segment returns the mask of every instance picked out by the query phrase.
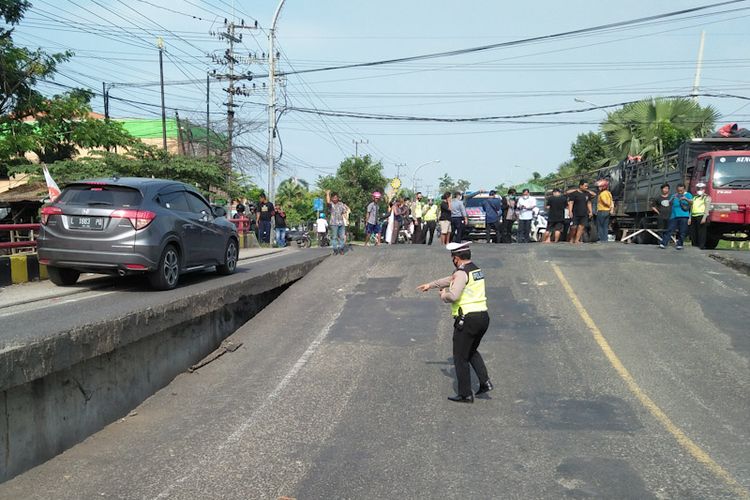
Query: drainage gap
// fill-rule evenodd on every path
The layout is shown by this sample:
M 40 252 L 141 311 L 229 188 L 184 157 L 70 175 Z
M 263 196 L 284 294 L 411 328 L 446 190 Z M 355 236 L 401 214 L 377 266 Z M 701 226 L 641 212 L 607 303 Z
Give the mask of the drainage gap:
M 68 368 L 5 390 L 3 395 L 4 413 L 1 431 L 4 448 L 4 467 L 0 467 L 0 482 L 5 481 L 61 453 L 112 422 L 125 416 L 146 399 L 168 384 L 179 374 L 204 361 L 208 362 L 237 347 L 222 342 L 285 291 L 294 281 L 260 294 L 239 296 L 235 301 L 224 306 L 98 356 L 80 362 Z M 78 381 L 85 381 L 86 388 Z

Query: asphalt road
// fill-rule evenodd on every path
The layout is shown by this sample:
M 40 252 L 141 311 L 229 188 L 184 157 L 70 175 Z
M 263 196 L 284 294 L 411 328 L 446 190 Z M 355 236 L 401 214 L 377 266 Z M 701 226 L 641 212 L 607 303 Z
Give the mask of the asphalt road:
M 303 250 L 291 248 L 282 252 L 271 253 L 246 260 L 239 260 L 236 272 L 229 276 L 218 276 L 212 270 L 182 275 L 178 287 L 170 291 L 155 291 L 150 288 L 144 277 L 130 276 L 125 278 L 113 277 L 98 277 L 80 282 L 73 287 L 56 287 L 48 281 L 5 287 L 0 305 L 0 350 L 9 346 L 35 341 L 78 326 L 99 322 L 107 318 L 115 317 L 158 304 L 166 304 L 181 296 L 218 288 L 232 282 L 236 282 L 309 258 L 311 254 L 319 255 L 322 251 L 315 249 Z M 27 301 L 19 304 L 17 298 Z
M 474 498 L 750 498 L 750 308 L 750 279 L 690 249 L 680 252 L 632 245 L 546 245 L 476 246 L 474 259 L 486 272 L 492 322 L 481 348 L 496 388 L 487 398 L 466 406 L 445 400 L 454 390 L 448 310 L 433 293 L 420 294 L 413 289 L 424 280 L 449 274 L 452 266 L 444 249 L 411 247 L 359 249 L 345 256 L 329 258 L 234 334 L 244 346 L 191 374 L 184 374 L 144 403 L 129 417 L 112 425 L 54 459 L 0 486 L 0 498 Z

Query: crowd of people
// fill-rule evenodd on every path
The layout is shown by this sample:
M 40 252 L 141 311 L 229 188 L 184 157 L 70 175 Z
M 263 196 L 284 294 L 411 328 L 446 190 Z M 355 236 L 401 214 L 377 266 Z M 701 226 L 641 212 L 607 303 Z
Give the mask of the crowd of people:
M 240 232 L 251 232 L 256 234 L 259 243 L 270 245 L 272 236 L 276 246 L 281 247 L 286 246 L 286 234 L 288 229 L 285 211 L 281 204 L 274 204 L 269 201 L 265 193 L 260 193 L 258 203 L 253 203 L 246 200 L 235 200 L 232 205 L 231 217 L 237 221 L 237 227 Z
M 365 246 L 372 245 L 408 243 L 431 245 L 436 239 L 442 244 L 465 241 L 469 219 L 462 192 L 445 192 L 439 200 L 425 197 L 418 191 L 412 201 L 409 197 L 396 197 L 385 205 L 381 192 L 374 191 L 365 210 Z M 563 192 L 556 187 L 545 199 L 546 229 L 542 239 L 543 243 L 559 242 L 563 239 L 572 244 L 580 244 L 587 226 L 595 224 L 598 242 L 609 242 L 610 219 L 615 212 L 615 204 L 607 179 L 601 179 L 596 182 L 597 192 L 592 191 L 587 181 L 581 180 L 577 188 Z M 706 249 L 707 221 L 712 199 L 705 192 L 705 184 L 698 182 L 695 195 L 688 192 L 683 184 L 676 185 L 676 193 L 672 194 L 669 184 L 662 185 L 660 195 L 651 201 L 651 209 L 657 221 L 657 230 L 662 233 L 661 248 L 665 248 L 676 231 L 676 249 L 682 249 L 689 230 L 693 245 Z M 526 188 L 519 194 L 511 187 L 504 196 L 493 190 L 482 198 L 481 205 L 485 218 L 484 229 L 487 243 L 513 243 L 512 227 L 517 226 L 515 240 L 519 243 L 531 243 L 532 222 L 540 210 L 536 200 Z M 280 247 L 286 246 L 287 221 L 283 206 L 269 202 L 265 194 L 260 194 L 257 204 L 237 201 L 233 204 L 232 217 L 239 220 L 238 228 L 242 231 L 255 232 L 261 244 L 270 244 L 272 236 L 276 245 Z M 336 192 L 326 191 L 326 210 L 319 213 L 314 228 L 320 246 L 331 246 L 335 255 L 345 254 L 347 247 L 347 231 L 351 210 Z

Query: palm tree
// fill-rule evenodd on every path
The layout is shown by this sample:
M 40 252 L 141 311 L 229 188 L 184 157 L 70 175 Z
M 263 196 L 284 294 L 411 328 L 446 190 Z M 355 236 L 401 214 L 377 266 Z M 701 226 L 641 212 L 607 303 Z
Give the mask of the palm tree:
M 309 185 L 307 181 L 295 178 L 290 178 L 283 181 L 279 184 L 276 195 L 279 201 L 285 204 L 291 204 L 303 200 L 309 191 Z
M 683 98 L 674 99 L 651 99 L 629 104 L 620 109 L 609 114 L 601 129 L 605 137 L 613 162 L 617 162 L 627 156 L 660 156 L 677 148 L 682 141 L 692 138 L 704 136 L 711 132 L 720 114 L 711 106 L 702 107 L 694 100 Z

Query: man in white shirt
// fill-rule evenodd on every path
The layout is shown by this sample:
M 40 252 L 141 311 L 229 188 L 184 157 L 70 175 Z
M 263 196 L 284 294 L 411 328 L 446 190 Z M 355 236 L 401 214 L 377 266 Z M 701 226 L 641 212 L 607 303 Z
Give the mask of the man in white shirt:
M 523 189 L 522 196 L 517 202 L 518 218 L 518 222 L 517 243 L 526 243 L 530 242 L 530 234 L 531 224 L 533 217 L 533 211 L 536 207 L 536 200 L 529 195 L 529 189 Z
M 319 246 L 327 246 L 327 241 L 326 234 L 327 236 L 328 223 L 325 217 L 325 213 L 320 213 L 318 218 L 316 222 L 316 230 L 318 237 L 318 242 Z

